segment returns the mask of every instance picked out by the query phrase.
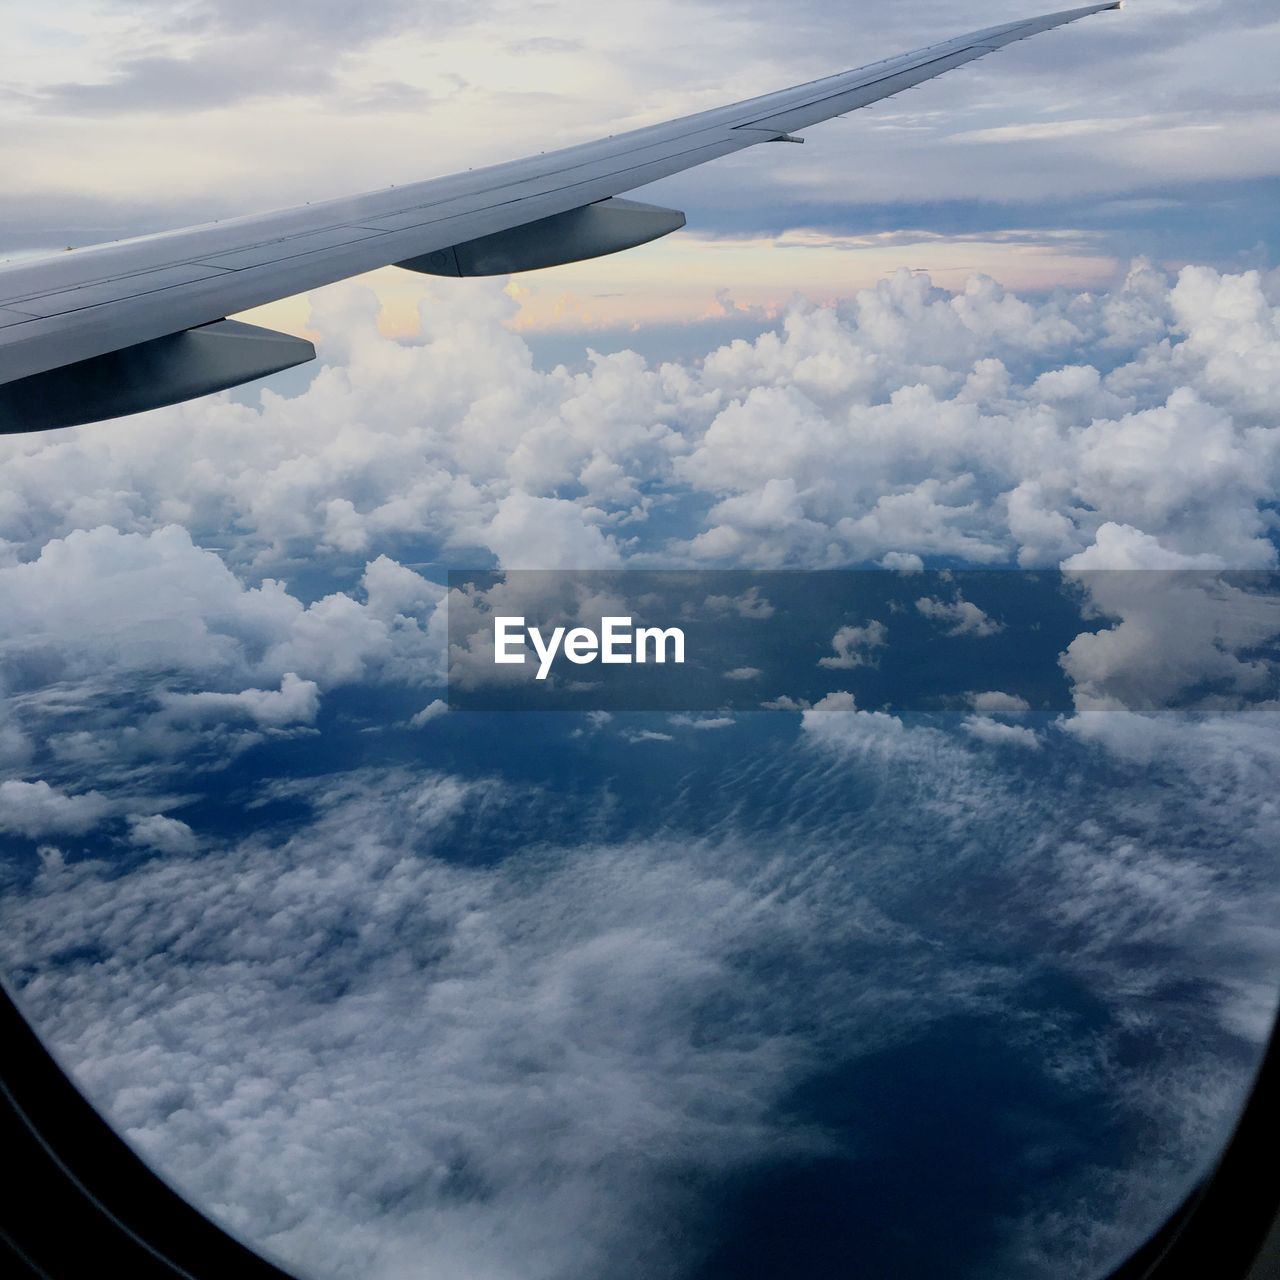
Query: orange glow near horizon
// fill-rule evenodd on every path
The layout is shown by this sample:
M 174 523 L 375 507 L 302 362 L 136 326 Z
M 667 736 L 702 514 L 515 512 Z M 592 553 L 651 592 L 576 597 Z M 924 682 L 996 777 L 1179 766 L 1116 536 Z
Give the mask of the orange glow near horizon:
M 903 267 L 927 273 L 938 287 L 957 291 L 975 274 L 988 274 L 1013 291 L 1039 291 L 1058 286 L 1087 289 L 1108 283 L 1118 267 L 1115 259 L 1092 252 L 1085 237 L 1074 233 L 1013 233 L 991 240 L 904 234 L 836 238 L 799 230 L 774 239 L 702 239 L 685 234 L 629 252 L 508 278 L 505 291 L 518 307 L 509 326 L 519 332 L 613 330 L 698 322 L 750 309 L 755 316 L 777 316 L 796 295 L 824 306 L 863 290 Z M 389 337 L 411 337 L 420 331 L 419 310 L 429 279 L 431 288 L 468 288 L 470 281 L 427 278 L 389 267 L 359 278 L 381 301 L 380 330 Z M 301 295 L 242 313 L 243 319 L 312 339 L 309 295 Z

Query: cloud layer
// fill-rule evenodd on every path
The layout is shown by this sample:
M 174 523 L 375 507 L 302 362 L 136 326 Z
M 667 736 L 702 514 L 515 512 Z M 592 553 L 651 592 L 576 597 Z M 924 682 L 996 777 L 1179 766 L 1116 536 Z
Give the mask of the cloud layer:
M 954 295 L 904 272 L 834 308 L 799 302 L 757 334 L 666 363 L 619 351 L 548 369 L 509 325 L 517 305 L 499 284 L 425 282 L 420 334 L 400 341 L 379 333 L 374 295 L 350 285 L 313 300 L 325 363 L 312 379 L 69 432 L 0 441 L 0 786 L 5 964 L 39 1023 L 131 1140 L 232 1226 L 316 1275 L 407 1275 L 431 1265 L 494 1280 L 659 1276 L 694 1267 L 710 1238 L 704 1190 L 788 1161 L 856 1160 L 870 1117 L 797 1122 L 795 1094 L 826 1069 L 915 1042 L 953 1017 L 984 1019 L 1055 1088 L 1124 1117 L 1126 1145 L 1106 1157 L 1055 1128 L 1043 1142 L 1070 1171 L 1049 1200 L 1009 1203 L 996 1261 L 1008 1273 L 1048 1279 L 1085 1255 L 1102 1267 L 1150 1226 L 1222 1138 L 1272 1015 L 1276 953 L 1275 709 L 1237 710 L 1267 690 L 1259 645 L 1280 627 L 1270 601 L 1243 591 L 1212 616 L 1194 573 L 1174 592 L 1094 569 L 1274 566 L 1280 349 L 1275 276 L 1136 265 L 1112 291 L 1020 298 L 979 276 Z M 775 718 L 584 717 L 556 728 L 484 728 L 440 703 L 444 565 L 1069 566 L 1100 623 L 1065 651 L 1076 714 L 1051 724 L 992 683 L 947 724 L 904 721 L 839 693 Z M 851 678 L 893 643 L 893 623 L 861 616 L 833 635 L 825 665 Z M 921 613 L 976 645 L 998 624 L 961 595 L 934 589 Z M 1160 710 L 1208 680 L 1220 701 L 1196 718 Z M 744 594 L 722 607 L 746 616 L 770 606 Z
M 732 813 L 740 779 L 701 823 L 679 809 L 627 837 L 579 838 L 584 808 L 497 780 L 393 769 L 259 785 L 306 806 L 306 820 L 204 842 L 178 821 L 129 819 L 130 839 L 158 853 L 124 872 L 107 856 L 68 863 L 48 857 L 32 883 L 3 902 L 7 962 L 44 1029 L 126 1134 L 191 1193 L 241 1231 L 315 1276 L 408 1275 L 419 1269 L 509 1279 L 673 1274 L 698 1261 L 700 1186 L 766 1162 L 853 1155 L 858 1134 L 798 1123 L 781 1102 L 813 1073 L 914 1038 L 941 1018 L 990 1017 L 1065 1090 L 1100 1090 L 1146 1133 L 1129 1168 L 1074 1157 L 1070 1197 L 1085 1207 L 1068 1240 L 1057 1200 L 1006 1242 L 1008 1274 L 1049 1277 L 1087 1257 L 1101 1265 L 1154 1222 L 1221 1132 L 1242 1087 L 1223 1062 L 1265 1031 L 1272 993 L 1275 885 L 1257 858 L 1280 834 L 1258 782 L 1276 763 L 1275 740 L 1214 755 L 1189 742 L 1162 765 L 1157 779 L 1181 798 L 1167 813 L 1136 818 L 1133 800 L 1153 775 L 1121 772 L 1102 790 L 1076 773 L 1085 755 L 1059 754 L 1065 787 L 1030 786 L 987 751 L 833 698 L 806 714 L 798 752 L 741 755 L 734 769 L 779 792 L 747 825 Z M 1032 997 L 1043 966 L 1061 966 L 1110 1012 L 1084 1030 L 1064 1006 Z M 455 852 L 461 835 L 481 844 L 498 833 L 519 852 L 495 865 L 470 865 Z M 1166 1048 L 1151 1071 L 1123 1065 L 1155 1017 Z M 1010 898 L 973 930 L 974 876 Z M 871 785 L 870 805 L 847 801 Z
M 583 367 L 538 369 L 525 342 L 505 327 L 514 305 L 497 284 L 427 284 L 419 337 L 398 342 L 377 333 L 375 299 L 358 285 L 318 294 L 313 317 L 326 363 L 301 395 L 264 393 L 259 409 L 219 397 L 106 427 L 0 442 L 0 534 L 24 557 L 49 536 L 99 524 L 150 535 L 164 521 L 184 525 L 197 539 L 230 541 L 225 553 L 240 569 L 270 575 L 301 561 L 364 565 L 383 553 L 396 560 L 581 567 L 625 562 L 770 566 L 937 562 L 1104 567 L 1267 566 L 1275 562 L 1273 496 L 1280 481 L 1280 445 L 1271 407 L 1280 395 L 1280 311 L 1275 276 L 1186 268 L 1174 280 L 1141 262 L 1113 292 L 1021 299 L 980 276 L 954 296 L 904 272 L 834 308 L 796 302 L 777 326 L 690 360 L 652 365 L 632 352 L 592 355 Z M 315 629 L 338 604 L 319 602 L 308 611 Z M 244 608 L 275 609 L 262 586 Z M 57 554 L 87 557 L 90 543 Z

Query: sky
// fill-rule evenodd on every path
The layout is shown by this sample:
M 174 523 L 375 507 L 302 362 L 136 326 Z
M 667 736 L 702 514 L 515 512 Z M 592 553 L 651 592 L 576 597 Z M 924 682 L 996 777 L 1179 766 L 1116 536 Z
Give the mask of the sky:
M 810 1275 L 866 1258 L 911 1273 L 1054 1280 L 1112 1262 L 1156 1224 L 1220 1147 L 1271 1025 L 1279 951 L 1275 596 L 1219 592 L 1166 571 L 1274 570 L 1280 558 L 1280 273 L 1276 266 L 1276 25 L 1270 5 L 1134 0 L 1124 9 L 1029 42 L 856 116 L 638 193 L 688 211 L 688 231 L 626 255 L 513 279 L 455 281 L 384 271 L 266 309 L 265 320 L 316 336 L 319 361 L 255 386 L 103 425 L 0 439 L 0 960 L 43 1034 L 132 1142 L 209 1211 L 308 1276 L 501 1280 L 753 1276 L 784 1260 Z M 763 6 L 219 4 L 11 5 L 11 58 L 0 94 L 0 253 L 23 254 L 449 172 L 756 93 L 1029 11 L 1015 3 Z M 980 652 L 1013 626 L 948 574 L 968 568 L 1091 573 L 1075 593 L 1081 629 L 1055 656 L 1067 702 L 1033 709 L 994 667 L 952 717 L 914 717 L 865 702 L 866 676 L 900 634 L 894 616 L 852 613 L 820 648 L 823 698 L 762 686 L 758 713 L 489 717 L 449 709 L 444 681 L 448 568 L 884 569 L 922 586 L 912 616 Z M 908 1216 L 928 1173 L 930 1220 Z
M 782 24 L 773 5 L 603 5 L 553 0 L 533 6 L 381 3 L 352 14 L 341 4 L 72 2 L 52 8 L 20 1 L 9 9 L 11 59 L 0 87 L 0 161 L 9 177 L 0 200 L 0 255 L 77 245 L 411 181 L 584 140 L 795 83 L 1044 8 L 1011 1 L 790 6 Z M 1270 266 L 1275 226 L 1278 121 L 1272 74 L 1276 18 L 1266 0 L 1137 0 L 1127 8 L 1039 37 L 860 113 L 810 130 L 805 147 L 763 148 L 651 186 L 641 196 L 686 210 L 688 230 L 646 249 L 520 281 L 522 327 L 596 329 L 723 315 L 726 305 L 781 307 L 794 292 L 830 299 L 871 283 L 898 264 L 927 271 L 950 288 L 978 270 L 1020 289 L 1107 282 L 1139 251 L 1166 265 Z M 389 270 L 377 282 L 393 304 L 385 323 L 401 332 L 412 326 L 417 282 Z M 288 313 L 295 329 L 306 321 L 298 304 Z

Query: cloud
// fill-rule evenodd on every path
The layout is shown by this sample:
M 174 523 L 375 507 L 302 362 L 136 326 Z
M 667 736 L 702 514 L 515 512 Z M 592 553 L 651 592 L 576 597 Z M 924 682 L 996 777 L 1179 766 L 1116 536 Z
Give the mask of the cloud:
M 822 76 L 865 59 L 896 54 L 969 25 L 952 7 L 921 3 L 852 14 L 824 0 L 791 9 L 785 32 L 768 6 L 705 6 L 724 38 L 712 71 L 669 39 L 683 12 L 667 0 L 628 10 L 557 0 L 528 15 L 477 6 L 239 4 L 71 6 L 53 18 L 29 0 L 19 0 L 12 32 L 15 72 L 3 163 L 16 197 L 70 185 L 144 209 L 171 200 L 176 185 L 197 204 L 229 199 L 236 211 L 287 205 L 335 193 L 333 157 L 342 156 L 346 190 L 362 190 L 539 151 L 548 139 L 577 141 Z M 743 220 L 795 226 L 797 207 L 836 219 L 858 201 L 870 210 L 896 200 L 936 208 L 957 197 L 982 205 L 997 191 L 1005 210 L 1048 198 L 1092 204 L 1203 176 L 1211 179 L 1193 199 L 1201 227 L 1212 221 L 1223 182 L 1274 172 L 1275 104 L 1259 25 L 1267 20 L 1263 0 L 1192 9 L 1160 0 L 1141 11 L 1101 16 L 1028 42 L 811 134 L 809 146 L 784 159 L 755 154 L 667 183 L 673 205 L 692 207 L 697 223 L 723 234 Z M 435 140 L 430 163 L 406 161 L 405 138 L 426 127 Z M 1007 0 L 983 9 L 979 23 L 1025 16 L 1025 9 Z M 75 153 L 62 172 L 54 162 L 59 143 Z M 1142 226 L 1159 228 L 1168 216 L 1156 212 Z M 14 234 L 39 233 L 26 216 Z M 283 41 L 291 48 L 286 67 L 276 55 Z
M 1035 731 L 1025 726 L 1011 725 L 994 720 L 988 716 L 977 715 L 966 717 L 963 723 L 964 731 L 976 739 L 994 745 L 1006 745 L 1035 750 L 1040 749 L 1041 743 L 1039 736 Z
M 774 616 L 775 608 L 771 602 L 761 595 L 759 587 L 752 586 L 738 596 L 720 595 L 715 594 L 707 596 L 703 602 L 704 611 L 714 614 L 734 614 L 741 619 L 768 620 Z
M 60 834 L 81 835 L 93 828 L 113 811 L 114 806 L 108 798 L 97 791 L 69 794 L 42 780 L 31 782 L 9 779 L 0 782 L 0 830 L 21 835 L 31 839 Z
M 24 764 L 31 756 L 33 747 L 15 716 L 4 685 L 0 683 L 0 768 L 8 768 Z
M 831 642 L 835 655 L 819 658 L 818 666 L 831 669 L 850 669 L 861 666 L 874 664 L 873 650 L 886 646 L 888 631 L 884 624 L 876 620 L 860 626 L 844 626 L 837 630 Z
M 160 107 L 167 112 L 190 112 L 222 107 L 259 96 L 276 97 L 304 92 L 308 95 L 322 93 L 334 83 L 329 76 L 315 77 L 313 68 L 306 69 L 269 58 L 270 48 L 241 39 L 222 42 L 221 48 L 201 51 L 197 56 L 155 55 L 121 60 L 110 80 L 92 84 L 70 83 L 51 85 L 39 92 L 36 100 L 42 110 L 57 115 L 90 116 L 116 112 L 150 113 Z
M 307 388 L 288 397 L 265 391 L 260 408 L 215 398 L 102 427 L 0 441 L 0 535 L 34 557 L 48 536 L 100 524 L 152 536 L 158 516 L 219 547 L 227 567 L 245 576 L 284 575 L 297 560 L 317 556 L 330 567 L 420 560 L 531 565 L 919 566 L 924 563 L 1053 565 L 1086 553 L 1094 566 L 1133 558 L 1123 528 L 1172 554 L 1241 568 L 1274 563 L 1268 503 L 1280 480 L 1280 442 L 1265 389 L 1279 350 L 1274 278 L 1185 268 L 1175 280 L 1140 262 L 1113 291 L 1022 299 L 979 277 L 952 295 L 905 271 L 833 308 L 797 302 L 767 332 L 682 361 L 651 365 L 633 352 L 591 356 L 582 369 L 537 369 L 528 343 L 508 328 L 517 304 L 493 282 L 424 282 L 419 334 L 399 341 L 378 333 L 376 299 L 357 285 L 316 294 L 313 321 L 327 362 Z
M 1061 666 L 1072 683 L 1073 699 L 1078 710 L 1121 709 L 1156 711 L 1175 707 L 1240 708 L 1273 700 L 1277 691 L 1275 640 L 1280 634 L 1280 603 L 1269 574 L 1260 583 L 1250 575 L 1236 576 L 1182 570 L 1173 572 L 1141 570 L 1080 572 L 1077 581 L 1085 599 L 1099 615 L 1116 620 L 1114 626 L 1078 634 L 1060 657 Z
M 161 701 L 167 720 L 177 723 L 240 718 L 246 718 L 261 727 L 280 727 L 293 723 L 313 723 L 319 707 L 319 691 L 315 681 L 303 681 L 294 673 L 288 672 L 283 676 L 280 691 L 248 689 L 235 693 L 202 692 L 187 694 L 166 694 Z
M 882 712 L 858 709 L 853 694 L 837 690 L 802 711 L 801 728 L 811 741 L 833 750 L 861 755 L 909 756 L 935 747 L 942 741 L 928 730 L 910 730 L 899 717 Z
M 1224 558 L 1212 552 L 1186 553 L 1167 548 L 1155 537 L 1131 525 L 1109 521 L 1098 528 L 1094 541 L 1088 548 L 1063 560 L 1063 568 L 1069 571 L 1086 572 L 1090 570 L 1161 570 L 1226 568 Z
M 421 728 L 432 721 L 448 713 L 449 709 L 448 703 L 441 699 L 435 699 L 411 717 L 409 723 L 412 728 Z
M 767 710 L 801 712 L 808 710 L 812 705 L 808 700 L 794 698 L 789 695 L 781 694 L 775 698 L 761 701 L 760 705 L 762 709 Z
M 368 11 L 326 2 L 310 5 L 283 3 L 266 8 L 231 0 L 174 10 L 147 0 L 127 0 L 102 32 L 101 47 L 115 54 L 104 77 L 37 86 L 30 106 L 49 115 L 97 118 L 116 113 L 177 115 L 214 110 L 233 110 L 259 99 L 299 97 L 321 99 L 344 95 L 344 77 L 337 73 L 357 62 L 365 44 L 409 31 L 416 25 L 413 6 L 394 0 Z M 455 16 L 447 4 L 432 9 L 432 21 L 439 30 Z M 277 57 L 280 40 L 289 40 L 292 56 L 284 63 Z M 145 26 L 148 38 L 139 55 L 135 23 Z M 134 38 L 120 40 L 122 30 Z
M 969 696 L 970 704 L 975 712 L 982 716 L 988 717 L 997 716 L 1009 718 L 1020 718 L 1028 713 L 1030 709 L 1029 703 L 1023 697 L 999 691 L 972 692 Z
M 515 492 L 502 499 L 485 533 L 485 540 L 503 568 L 530 569 L 573 569 L 614 567 L 622 562 L 614 539 L 589 522 L 595 512 L 568 500 L 533 496 L 520 492 Z
M 190 826 L 180 820 L 158 814 L 148 815 L 130 815 L 128 822 L 130 842 L 136 846 L 166 854 L 189 855 L 197 851 L 199 843 L 195 833 Z
M 945 634 L 953 637 L 962 636 L 987 637 L 1003 630 L 1003 624 L 992 618 L 976 605 L 959 597 L 950 603 L 926 597 L 916 600 L 916 609 L 924 616 L 946 626 Z
M 439 855 L 450 831 L 486 801 L 485 786 L 442 777 L 367 775 L 328 781 L 315 820 L 279 849 L 269 874 L 251 841 L 194 858 L 178 850 L 113 884 L 100 867 L 64 868 L 22 933 L 41 950 L 63 947 L 70 922 L 55 905 L 77 903 L 74 933 L 84 947 L 111 936 L 111 974 L 132 988 L 138 1017 L 104 1037 L 108 1024 L 81 1016 L 108 992 L 64 971 L 65 1015 L 53 1038 L 77 1058 L 94 1043 L 97 1066 L 82 1062 L 83 1079 L 144 1151 L 167 1144 L 164 1099 L 185 1098 L 187 1136 L 162 1163 L 200 1201 L 218 1200 L 234 1227 L 305 1268 L 330 1274 L 393 1273 L 428 1247 L 431 1265 L 478 1274 L 638 1273 L 678 1248 L 684 1217 L 678 1167 L 724 1168 L 763 1152 L 814 1145 L 768 1119 L 769 1107 L 804 1049 L 762 1027 L 737 1044 L 699 1032 L 705 998 L 715 990 L 756 990 L 772 1010 L 782 988 L 761 989 L 733 957 L 745 940 L 761 936 L 807 953 L 807 938 L 769 915 L 720 855 L 691 865 L 678 849 L 642 845 L 585 856 L 566 850 L 540 867 L 529 861 L 501 872 L 452 866 Z M 380 898 L 385 906 L 379 929 L 350 929 Z M 263 1192 L 252 1205 L 233 1190 L 247 1175 Z M 302 1213 L 283 1212 L 274 1188 L 288 1185 Z M 197 1077 L 177 1065 L 194 1054 L 206 1063 Z M 116 922 L 125 902 L 140 917 L 132 928 Z M 529 1069 L 540 1072 L 549 1089 L 529 1091 Z M 212 1146 L 212 1107 L 222 1139 Z
M 171 672 L 236 683 L 267 676 L 283 681 L 279 694 L 248 689 L 229 701 L 214 693 L 195 694 L 170 706 L 190 709 L 239 708 L 262 723 L 314 718 L 315 688 L 359 680 L 378 668 L 421 679 L 439 669 L 440 657 L 417 622 L 399 626 L 387 613 L 389 565 L 370 565 L 370 604 L 336 592 L 305 606 L 277 580 L 265 579 L 259 587 L 246 587 L 218 556 L 195 545 L 186 529 L 171 524 L 148 533 L 122 533 L 107 525 L 46 542 L 35 559 L 0 567 L 0 636 L 10 668 L 31 678 L 84 677 L 106 672 Z M 419 580 L 424 610 L 443 594 Z M 401 590 L 414 574 L 404 569 L 395 579 Z
M 196 854 L 176 847 L 119 875 L 108 861 L 46 862 L 35 881 L 0 901 L 4 955 L 32 976 L 23 997 L 93 1098 L 184 1191 L 298 1269 L 338 1276 L 400 1274 L 408 1265 L 499 1276 L 671 1274 L 704 1220 L 695 1188 L 771 1162 L 841 1155 L 841 1137 L 820 1124 L 798 1125 L 784 1103 L 816 1072 L 904 1043 L 954 1016 L 990 1017 L 1051 1072 L 1054 1091 L 1106 1087 L 1110 1105 L 1144 1137 L 1123 1168 L 1081 1166 L 1068 1196 L 1132 1239 L 1214 1147 L 1237 1099 L 1222 1083 L 1221 1044 L 1261 1043 L 1268 1026 L 1255 997 L 1274 986 L 1275 890 L 1256 855 L 1274 846 L 1274 725 L 1251 740 L 1219 725 L 1217 750 L 1193 742 L 1140 777 L 1077 769 L 1091 748 L 1063 735 L 1066 767 L 1034 786 L 1018 765 L 935 729 L 918 729 L 834 694 L 804 714 L 801 751 L 754 750 L 728 769 L 777 784 L 764 808 L 741 821 L 736 788 L 697 790 L 622 839 L 582 840 L 583 821 L 603 800 L 523 793 L 498 780 L 387 768 L 260 783 L 260 798 L 294 802 L 283 825 L 260 807 L 254 830 Z M 984 913 L 981 944 L 993 957 L 1060 954 L 1071 1001 L 1048 1004 L 1021 962 L 973 964 L 972 880 L 977 871 L 1008 909 Z M 1079 1259 L 1079 1237 L 1059 1241 L 1036 1205 L 1007 1245 Z M 1112 1063 L 1174 1001 L 1158 1066 Z M 515 842 L 519 855 L 494 862 L 457 855 L 466 840 Z M 1086 1029 L 1066 1014 L 1085 994 L 1096 1011 Z M 816 826 L 795 823 L 796 812 L 822 814 Z
M 879 563 L 884 569 L 900 572 L 917 572 L 923 569 L 923 562 L 920 556 L 914 553 L 907 552 L 891 551 L 882 556 Z

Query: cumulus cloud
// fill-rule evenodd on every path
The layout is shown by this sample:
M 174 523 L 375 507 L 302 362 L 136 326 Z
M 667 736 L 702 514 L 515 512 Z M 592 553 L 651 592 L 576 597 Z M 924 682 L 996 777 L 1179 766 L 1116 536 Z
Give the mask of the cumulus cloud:
M 1020 718 L 1029 712 L 1030 706 L 1026 699 L 1018 695 L 1009 694 L 1001 691 L 972 692 L 969 696 L 969 702 L 975 712 L 982 716 L 989 717 L 997 716 L 1009 718 Z
M 670 717 L 669 722 L 678 726 L 691 728 L 696 730 L 711 731 L 728 728 L 734 725 L 735 721 L 732 716 L 695 716 L 684 714 L 678 714 Z
M 1012 553 L 1025 565 L 1080 552 L 1107 521 L 1132 524 L 1175 546 L 1212 547 L 1238 565 L 1272 562 L 1261 506 L 1276 482 L 1276 432 L 1250 394 L 1275 322 L 1274 284 L 1255 273 L 1230 278 L 1188 267 L 1173 287 L 1140 264 L 1116 294 L 1101 298 L 1053 299 L 1034 308 L 981 281 L 955 297 L 936 293 L 922 279 L 898 276 L 837 311 L 792 312 L 779 332 L 731 345 L 707 359 L 709 370 L 735 399 L 713 422 L 692 454 L 678 464 L 683 476 L 727 495 L 709 513 L 717 527 L 697 540 L 694 549 L 778 560 L 781 547 L 811 559 L 850 558 L 943 552 L 978 564 Z M 1133 317 L 1157 295 L 1165 308 L 1139 331 Z M 1102 349 L 1131 343 L 1132 358 L 1118 366 Z M 1070 356 L 1098 349 L 1097 366 Z M 1226 355 L 1242 347 L 1252 356 L 1246 365 Z M 1021 386 L 1011 374 L 1016 367 L 1033 373 Z
M 737 595 L 711 594 L 703 602 L 703 609 L 710 614 L 733 614 L 743 619 L 768 620 L 774 616 L 775 607 L 761 592 L 759 586 L 754 586 Z
M 370 566 L 368 605 L 338 591 L 306 605 L 270 577 L 255 587 L 246 586 L 218 555 L 194 545 L 188 530 L 171 524 L 147 533 L 125 533 L 106 525 L 47 541 L 35 559 L 0 567 L 0 644 L 14 678 L 84 677 L 105 672 L 170 671 L 235 682 L 265 676 L 285 681 L 279 702 L 251 696 L 241 703 L 270 718 L 272 707 L 302 710 L 303 684 L 330 686 L 359 679 L 375 670 L 392 668 L 408 676 L 416 665 L 420 679 L 440 670 L 424 629 L 415 622 L 397 626 L 386 607 L 392 570 L 380 561 Z M 418 579 L 420 603 L 433 605 L 443 593 Z M 417 576 L 405 568 L 395 580 L 400 591 Z
M 995 745 L 1007 745 L 1036 750 L 1041 746 L 1039 735 L 1028 727 L 1003 723 L 987 716 L 977 715 L 964 718 L 963 727 L 965 732 L 978 740 Z
M 1274 699 L 1278 690 L 1275 640 L 1280 634 L 1280 605 L 1272 575 L 1226 575 L 1198 572 L 1139 571 L 1083 573 L 1078 578 L 1084 598 L 1115 625 L 1075 636 L 1060 659 L 1062 668 L 1071 680 L 1076 707 L 1081 710 L 1122 709 L 1155 711 L 1188 706 L 1237 708 Z
M 435 699 L 411 717 L 409 723 L 412 728 L 421 728 L 436 719 L 448 713 L 449 709 L 448 703 L 441 699 Z
M 825 696 L 815 704 L 802 708 L 801 727 L 809 739 L 828 748 L 852 753 L 891 756 L 912 754 L 922 749 L 927 751 L 941 744 L 942 738 L 927 729 L 909 729 L 899 717 L 878 711 L 869 711 L 858 708 L 854 696 L 846 691 L 836 691 Z M 786 699 L 776 704 L 785 709 L 797 706 Z
M 1187 267 L 1174 279 L 1141 262 L 1110 292 L 1024 299 L 979 276 L 954 295 L 904 271 L 834 307 L 798 302 L 758 338 L 729 341 L 701 359 L 651 364 L 631 351 L 591 356 L 581 368 L 538 369 L 524 340 L 509 328 L 516 304 L 497 284 L 425 281 L 418 335 L 394 340 L 377 331 L 377 300 L 357 284 L 316 295 L 311 325 L 322 334 L 325 364 L 307 389 L 288 398 L 267 390 L 258 408 L 216 397 L 104 427 L 1 441 L 0 536 L 34 556 L 45 537 L 98 523 L 150 536 L 158 516 L 222 547 L 229 568 L 270 576 L 306 556 L 337 565 L 445 555 L 455 563 L 586 567 L 624 562 L 807 567 L 877 563 L 900 569 L 931 562 L 1049 566 L 1085 553 L 1095 565 L 1134 555 L 1139 537 L 1166 552 L 1241 568 L 1274 563 L 1269 504 L 1280 480 L 1280 452 L 1269 390 L 1279 358 L 1276 276 Z M 665 517 L 674 500 L 686 513 L 675 525 Z
M 962 636 L 985 637 L 995 634 L 1003 629 L 1003 624 L 987 615 L 979 606 L 958 596 L 954 601 L 946 602 L 929 597 L 921 598 L 916 601 L 916 609 L 924 616 L 944 627 L 946 636 L 957 637 Z
M 1131 525 L 1108 521 L 1099 528 L 1091 546 L 1063 561 L 1063 568 L 1072 571 L 1141 569 L 1164 570 L 1226 567 L 1223 558 L 1213 552 L 1185 553 L 1165 547 L 1157 538 Z
M 568 500 L 514 492 L 502 499 L 485 533 L 485 541 L 504 568 L 547 569 L 605 568 L 617 565 L 621 560 L 615 541 L 591 521 L 599 512 Z
M 128 819 L 129 840 L 133 845 L 167 854 L 190 855 L 198 850 L 198 839 L 190 826 L 180 820 L 159 814 L 147 815 L 130 815 Z
M 269 874 L 252 839 L 230 851 L 143 864 L 122 884 L 89 865 L 45 886 L 52 894 L 21 932 L 41 951 L 110 934 L 110 972 L 105 989 L 69 972 L 54 1040 L 77 1057 L 96 1044 L 82 1075 L 97 1096 L 109 1095 L 117 1122 L 200 1199 L 228 1206 L 235 1227 L 320 1274 L 392 1273 L 427 1254 L 434 1268 L 493 1274 L 642 1274 L 678 1249 L 683 1215 L 679 1167 L 723 1168 L 764 1152 L 823 1145 L 769 1121 L 769 1106 L 807 1050 L 770 1031 L 779 998 L 790 1008 L 796 997 L 775 981 L 760 989 L 734 957 L 748 938 L 765 937 L 808 957 L 806 931 L 775 919 L 724 853 L 689 862 L 686 849 L 657 842 L 588 853 L 571 849 L 500 872 L 452 865 L 440 855 L 451 831 L 503 797 L 486 784 L 443 777 L 366 775 L 328 781 L 313 822 L 284 846 Z M 754 989 L 763 1001 L 746 1040 L 708 1039 L 699 1029 L 708 993 Z M 121 1038 L 82 1016 L 119 981 L 140 1013 Z M 175 1157 L 158 1103 L 180 1094 L 193 1124 Z M 832 922 L 853 937 L 876 922 L 864 907 Z M 185 958 L 157 953 L 152 922 L 163 911 L 166 938 Z M 141 923 L 123 931 L 114 925 L 123 893 Z M 248 1176 L 263 1193 L 252 1204 L 230 1191 Z M 179 973 L 189 999 L 177 1010 L 166 992 Z M 348 927 L 372 908 L 382 916 L 377 929 Z M 279 1193 L 287 1190 L 302 1214 L 280 1213 Z M 178 1066 L 194 1054 L 206 1064 L 196 1076 Z M 549 1088 L 529 1091 L 529 1069 L 537 1069 Z M 75 925 L 54 904 L 77 902 Z M 204 1125 L 219 1111 L 220 1140 Z M 173 1033 L 156 1040 L 156 1018 Z
M 879 561 L 880 566 L 888 570 L 903 572 L 917 572 L 923 570 L 923 561 L 920 556 L 914 553 L 893 551 L 885 554 Z
M 849 669 L 874 663 L 873 650 L 884 647 L 887 641 L 888 629 L 878 619 L 861 626 L 844 626 L 837 630 L 831 642 L 834 654 L 819 659 L 818 666 L 831 669 Z
M 0 780 L 0 831 L 15 833 L 32 839 L 59 834 L 84 834 L 112 812 L 114 806 L 107 797 L 95 791 L 73 794 L 57 789 L 44 780 L 29 782 L 14 779 Z
M 284 674 L 279 691 L 248 689 L 235 693 L 204 692 L 164 695 L 162 705 L 168 719 L 176 723 L 239 718 L 246 718 L 261 727 L 280 727 L 295 723 L 313 723 L 319 707 L 319 691 L 315 682 L 301 680 L 293 671 Z

